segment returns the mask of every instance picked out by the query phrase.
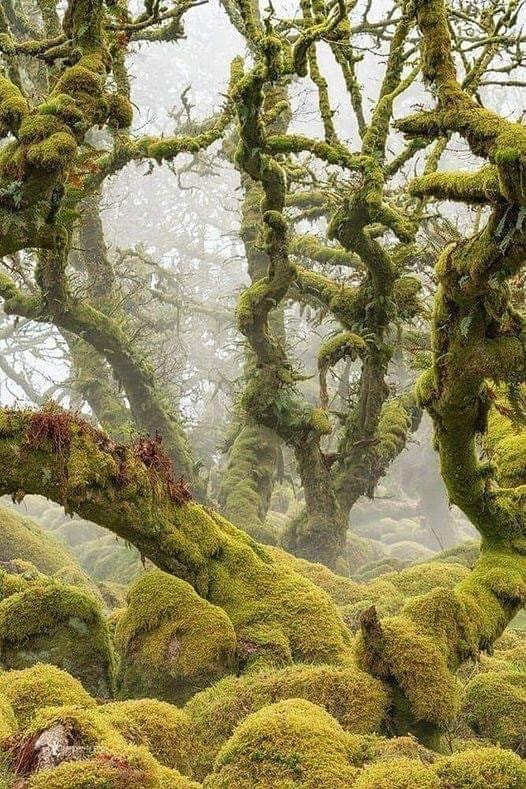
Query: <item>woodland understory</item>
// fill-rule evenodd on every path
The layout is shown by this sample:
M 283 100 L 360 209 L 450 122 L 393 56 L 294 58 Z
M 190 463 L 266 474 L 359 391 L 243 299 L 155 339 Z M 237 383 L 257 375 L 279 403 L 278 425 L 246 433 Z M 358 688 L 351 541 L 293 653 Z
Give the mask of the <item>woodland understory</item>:
M 0 0 L 0 749 L 0 789 L 345 789 L 526 789 L 526 130 L 524 116 L 526 10 L 520 0 L 324 0 L 261 4 L 254 0 L 64 0 Z

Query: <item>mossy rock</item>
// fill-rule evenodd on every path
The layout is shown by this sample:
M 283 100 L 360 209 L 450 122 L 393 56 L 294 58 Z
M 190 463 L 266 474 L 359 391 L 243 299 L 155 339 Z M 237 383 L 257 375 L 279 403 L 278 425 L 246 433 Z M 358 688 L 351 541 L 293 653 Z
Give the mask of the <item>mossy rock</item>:
M 440 786 L 449 789 L 524 789 L 526 785 L 526 764 L 519 756 L 508 750 L 492 747 L 467 750 L 436 762 L 433 768 L 441 782 Z
M 359 769 L 351 765 L 352 737 L 322 708 L 305 700 L 289 699 L 266 707 L 248 716 L 238 727 L 218 755 L 213 773 L 205 779 L 203 786 L 210 789 L 274 789 L 290 787 L 312 789 L 327 787 L 334 789 L 346 789 L 353 784 Z
M 96 706 L 96 702 L 87 692 L 79 681 L 66 672 L 53 665 L 38 663 L 29 668 L 21 670 L 13 670 L 0 673 L 0 693 L 10 704 L 19 725 L 23 727 L 27 724 L 37 710 L 43 707 L 61 705 L 76 705 L 88 708 Z
M 347 732 L 363 734 L 379 730 L 385 715 L 388 702 L 387 695 L 381 683 L 352 666 L 321 666 L 295 665 L 278 671 L 226 678 L 195 696 L 188 703 L 185 708 L 194 724 L 196 737 L 199 742 L 197 768 L 197 775 L 202 776 L 209 772 L 220 748 L 232 734 L 236 726 L 250 714 L 259 710 L 271 703 L 292 698 L 301 698 L 322 707 L 335 718 Z
M 183 703 L 195 693 L 234 670 L 235 664 L 236 638 L 233 626 L 225 612 L 197 595 L 190 585 L 181 580 L 160 571 L 153 571 L 140 578 L 131 588 L 128 595 L 128 607 L 117 623 L 115 634 L 115 641 L 120 655 L 119 684 L 121 692 L 128 697 L 152 696 L 164 700 Z
M 441 789 L 440 781 L 431 769 L 420 761 L 401 757 L 377 762 L 364 769 L 357 778 L 352 789 Z
M 144 745 L 159 762 L 169 768 L 174 768 L 184 775 L 191 775 L 196 748 L 195 737 L 191 721 L 186 712 L 168 703 L 153 699 L 138 699 L 109 703 L 99 708 L 100 715 L 129 742 L 136 745 Z
M 26 789 L 138 789 L 161 789 L 162 772 L 147 750 L 130 746 L 116 751 L 102 751 L 89 758 L 78 761 L 64 761 L 54 768 L 39 771 L 31 776 Z M 184 782 L 180 788 L 184 789 Z
M 475 733 L 497 744 L 515 751 L 521 755 L 526 757 L 526 673 L 512 672 L 486 672 L 475 677 L 465 686 L 465 700 L 463 712 L 467 722 Z
M 32 581 L 27 581 L 26 588 L 11 595 L 0 602 L 0 663 L 6 669 L 26 669 L 37 663 L 49 663 L 62 668 L 81 681 L 84 687 L 95 696 L 106 697 L 111 696 L 113 691 L 114 657 L 107 624 L 99 602 L 82 589 L 40 577 Z

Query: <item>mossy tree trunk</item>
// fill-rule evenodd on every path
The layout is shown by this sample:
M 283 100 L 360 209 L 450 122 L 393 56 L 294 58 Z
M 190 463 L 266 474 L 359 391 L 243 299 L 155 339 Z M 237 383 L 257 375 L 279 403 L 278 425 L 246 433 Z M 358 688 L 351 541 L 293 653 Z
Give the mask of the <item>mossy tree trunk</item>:
M 447 12 L 442 0 L 420 0 L 416 4 L 417 19 L 423 39 L 424 78 L 437 90 L 437 109 L 406 119 L 401 125 L 407 133 L 433 137 L 456 131 L 463 136 L 474 152 L 489 163 L 474 173 L 438 173 L 417 178 L 412 187 L 414 193 L 491 206 L 488 224 L 473 237 L 444 249 L 435 269 L 438 283 L 433 318 L 433 366 L 421 378 L 416 389 L 421 403 L 431 413 L 444 481 L 451 501 L 461 508 L 482 536 L 480 557 L 469 577 L 452 590 L 439 589 L 410 601 L 398 617 L 379 622 L 373 609 L 362 615 L 361 665 L 390 682 L 398 692 L 398 725 L 430 736 L 451 724 L 459 707 L 459 694 L 454 672 L 463 661 L 490 647 L 526 601 L 525 435 L 522 418 L 517 417 L 517 404 L 523 403 L 526 372 L 524 318 L 511 307 L 508 281 L 522 268 L 526 255 L 526 238 L 518 218 L 526 202 L 526 194 L 520 174 L 526 162 L 526 133 L 523 126 L 503 119 L 475 103 L 458 83 L 451 52 Z

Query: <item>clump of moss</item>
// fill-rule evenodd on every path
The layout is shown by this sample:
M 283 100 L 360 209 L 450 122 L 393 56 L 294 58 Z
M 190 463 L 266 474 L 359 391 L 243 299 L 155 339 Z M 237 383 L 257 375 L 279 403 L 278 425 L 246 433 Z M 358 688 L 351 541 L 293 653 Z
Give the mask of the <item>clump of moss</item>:
M 73 704 L 88 708 L 94 707 L 96 703 L 83 687 L 79 681 L 64 671 L 52 665 L 39 663 L 27 669 L 7 671 L 0 674 L 0 694 L 6 698 L 11 705 L 19 725 L 23 727 L 29 722 L 36 710 L 43 707 L 64 704 L 69 705 Z
M 463 565 L 471 570 L 480 554 L 480 543 L 476 540 L 470 540 L 442 551 L 434 557 L 431 561 L 435 561 L 443 563 L 450 562 Z
M 525 726 L 526 722 L 526 673 L 512 672 L 487 672 L 474 677 L 465 687 L 464 715 L 468 724 L 474 732 L 489 740 L 526 756 Z
M 133 585 L 128 594 L 128 608 L 119 620 L 115 632 L 116 643 L 121 658 L 119 680 L 121 691 L 130 697 L 151 696 L 170 701 L 184 702 L 197 691 L 234 670 L 236 641 L 233 625 L 224 611 L 198 596 L 187 583 L 160 571 L 154 571 L 146 574 Z
M 351 666 L 329 666 L 295 665 L 278 671 L 266 672 L 240 677 L 228 677 L 193 697 L 185 708 L 194 724 L 196 737 L 199 741 L 197 761 L 197 773 L 202 776 L 209 772 L 220 747 L 232 734 L 236 726 L 248 715 L 274 702 L 292 698 L 301 698 L 322 707 L 335 718 L 346 731 L 353 733 L 369 733 L 379 729 L 385 716 L 388 699 L 382 684 Z
M 526 763 L 518 756 L 510 751 L 492 747 L 486 747 L 463 751 L 452 756 L 441 760 L 434 766 L 434 770 L 441 782 L 441 786 L 450 789 L 508 789 L 523 789 L 526 784 Z
M 27 783 L 28 789 L 86 789 L 138 789 L 160 789 L 161 774 L 159 767 L 146 749 L 136 748 L 129 746 L 116 752 L 110 751 L 98 752 L 90 758 L 79 761 L 64 761 L 53 769 L 42 770 L 32 775 Z
M 99 708 L 100 714 L 129 742 L 136 745 L 144 745 L 160 763 L 170 768 L 174 768 L 185 775 L 192 774 L 191 766 L 195 753 L 194 733 L 190 719 L 184 711 L 165 702 L 152 699 L 141 699 L 110 703 Z
M 108 122 L 109 126 L 118 129 L 126 128 L 130 127 L 133 121 L 133 107 L 131 103 L 125 96 L 118 94 L 111 94 L 108 99 Z
M 371 752 L 370 761 L 389 761 L 402 758 L 406 759 L 417 760 L 426 765 L 432 764 L 438 759 L 438 755 L 424 746 L 413 736 L 406 736 L 387 738 L 376 738 L 371 748 Z
M 13 708 L 10 703 L 8 698 L 0 697 L 0 741 L 13 734 L 17 727 L 17 722 Z
M 16 132 L 22 120 L 29 110 L 27 102 L 18 88 L 8 79 L 1 77 L 0 80 L 0 133 L 3 137 L 9 132 Z
M 0 602 L 0 661 L 5 668 L 22 669 L 30 667 L 39 662 L 51 663 L 64 669 L 81 681 L 85 688 L 95 695 L 104 697 L 112 695 L 114 664 L 113 653 L 108 627 L 98 601 L 81 589 L 40 577 L 34 581 L 28 583 L 25 589 L 9 596 Z
M 461 564 L 432 562 L 417 564 L 403 569 L 399 572 L 387 575 L 383 579 L 390 581 L 406 598 L 426 593 L 438 587 L 452 588 L 469 576 L 469 570 Z
M 440 781 L 430 768 L 425 765 L 420 761 L 406 758 L 397 758 L 378 762 L 364 769 L 353 784 L 354 789 L 417 789 L 441 789 Z
M 29 146 L 26 152 L 26 156 L 28 163 L 47 171 L 54 171 L 63 169 L 68 165 L 75 153 L 78 145 L 72 135 L 67 132 L 56 132 L 40 142 L 34 143 Z
M 267 706 L 247 717 L 237 728 L 218 756 L 213 773 L 205 779 L 204 786 L 208 789 L 257 789 L 274 789 L 279 786 L 302 787 L 313 789 L 324 786 L 334 789 L 344 789 L 353 784 L 359 770 L 350 763 L 352 751 L 352 736 L 345 732 L 334 718 L 320 707 L 305 700 L 291 699 Z

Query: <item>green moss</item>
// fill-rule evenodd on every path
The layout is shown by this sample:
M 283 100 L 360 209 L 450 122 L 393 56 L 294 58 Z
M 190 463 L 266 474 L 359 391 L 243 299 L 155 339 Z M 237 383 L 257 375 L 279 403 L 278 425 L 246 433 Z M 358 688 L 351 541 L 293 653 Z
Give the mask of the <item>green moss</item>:
M 524 728 L 526 717 L 526 673 L 514 672 L 510 673 L 492 671 L 475 676 L 466 686 L 463 713 L 468 724 L 476 733 L 494 743 L 510 749 L 522 755 L 526 755 L 526 743 L 524 739 Z
M 332 717 L 320 707 L 304 700 L 290 699 L 266 707 L 252 714 L 241 723 L 219 754 L 213 773 L 205 779 L 204 786 L 208 789 L 246 789 L 286 787 L 303 787 L 313 789 L 324 786 L 334 789 L 343 789 L 352 786 L 358 770 L 349 763 L 352 750 L 352 736 L 346 733 Z
M 62 763 L 52 770 L 43 770 L 30 777 L 28 789 L 94 789 L 152 789 L 159 789 L 161 771 L 152 756 L 144 749 L 129 746 L 118 751 L 103 751 L 86 760 Z
M 141 699 L 110 703 L 98 709 L 102 717 L 129 742 L 136 745 L 144 745 L 160 763 L 170 768 L 174 768 L 186 775 L 192 775 L 191 765 L 195 757 L 196 746 L 193 729 L 189 717 L 184 711 L 164 702 L 152 699 Z
M 526 763 L 511 751 L 488 747 L 469 750 L 456 754 L 446 759 L 441 760 L 434 766 L 434 770 L 440 779 L 441 785 L 450 789 L 506 789 L 523 789 L 526 784 Z
M 120 129 L 130 127 L 133 121 L 133 107 L 129 100 L 126 97 L 119 94 L 111 94 L 108 100 L 109 107 L 108 116 L 108 123 L 110 127 Z
M 310 414 L 310 423 L 314 430 L 321 435 L 330 435 L 332 432 L 332 428 L 328 414 L 326 410 L 319 408 L 313 408 Z
M 28 163 L 47 171 L 55 171 L 64 169 L 69 165 L 77 149 L 77 144 L 72 135 L 66 132 L 56 132 L 40 142 L 31 144 L 26 151 L 26 156 Z
M 75 561 L 72 555 L 60 542 L 49 535 L 42 532 L 36 522 L 27 517 L 23 517 L 12 511 L 0 506 L 0 527 L 2 535 L 2 540 L 0 546 L 0 561 L 3 563 L 18 559 L 30 562 L 41 572 L 48 575 L 53 575 L 67 566 L 74 565 Z
M 526 485 L 526 433 L 514 436 L 509 436 L 500 441 L 496 447 L 494 455 L 492 459 L 497 468 L 498 480 L 503 487 L 516 487 L 522 485 Z
M 419 761 L 406 758 L 398 758 L 379 762 L 368 767 L 359 775 L 353 785 L 354 789 L 417 789 L 441 789 L 440 781 L 430 768 L 426 766 Z
M 0 77 L 0 132 L 3 137 L 9 132 L 16 133 L 22 120 L 29 110 L 27 102 L 24 98 L 19 89 L 8 79 L 4 77 Z
M 312 562 L 302 558 L 294 556 L 279 548 L 270 549 L 273 558 L 311 581 L 326 592 L 337 605 L 344 605 L 355 601 L 364 597 L 364 586 L 346 577 L 337 574 L 331 570 L 324 564 Z
M 221 510 L 230 521 L 260 542 L 267 544 L 275 544 L 278 536 L 266 521 L 278 458 L 279 440 L 275 432 L 249 422 L 238 432 L 230 448 L 227 468 L 221 479 L 219 498 Z
M 9 697 L 0 697 L 0 742 L 14 733 L 17 728 L 17 720 L 12 706 L 8 698 Z M 2 760 L 0 756 L 0 765 Z M 0 773 L 0 779 L 1 777 L 1 771 Z
M 183 701 L 202 688 L 234 670 L 236 639 L 233 626 L 224 611 L 199 597 L 187 583 L 159 571 L 152 571 L 136 581 L 128 593 L 128 607 L 116 626 L 116 643 L 120 656 L 119 683 L 123 693 L 135 696 L 150 695 L 172 701 Z
M 192 780 L 187 777 L 180 774 L 175 770 L 161 766 L 158 771 L 158 789 L 200 789 L 201 785 Z
M 385 716 L 388 698 L 382 684 L 351 666 L 342 667 L 297 665 L 277 671 L 239 677 L 229 677 L 196 695 L 185 708 L 194 724 L 196 737 L 199 741 L 197 763 L 197 772 L 201 776 L 208 772 L 220 747 L 232 734 L 236 726 L 250 714 L 276 701 L 294 698 L 300 698 L 321 706 L 336 719 L 346 731 L 353 733 L 368 733 L 379 729 Z
M 52 665 L 38 663 L 28 669 L 7 671 L 0 674 L 0 693 L 8 700 L 21 727 L 26 725 L 36 711 L 43 707 L 59 705 L 69 705 L 73 704 L 88 708 L 95 706 L 95 701 L 84 689 L 80 682 L 66 672 Z
M 113 684 L 113 656 L 108 629 L 99 604 L 96 600 L 80 589 L 50 580 L 40 578 L 28 584 L 26 589 L 14 594 L 0 602 L 0 657 L 4 667 L 16 669 L 26 668 L 43 661 L 57 665 L 81 680 L 86 689 L 101 697 L 111 695 Z
M 24 118 L 19 128 L 18 138 L 21 143 L 28 144 L 40 142 L 53 134 L 61 132 L 68 132 L 68 129 L 55 116 L 48 114 L 32 113 Z
M 406 597 L 424 594 L 438 587 L 451 588 L 469 576 L 469 569 L 459 564 L 434 561 L 418 564 L 403 569 L 399 572 L 384 576 L 384 580 L 391 583 Z

